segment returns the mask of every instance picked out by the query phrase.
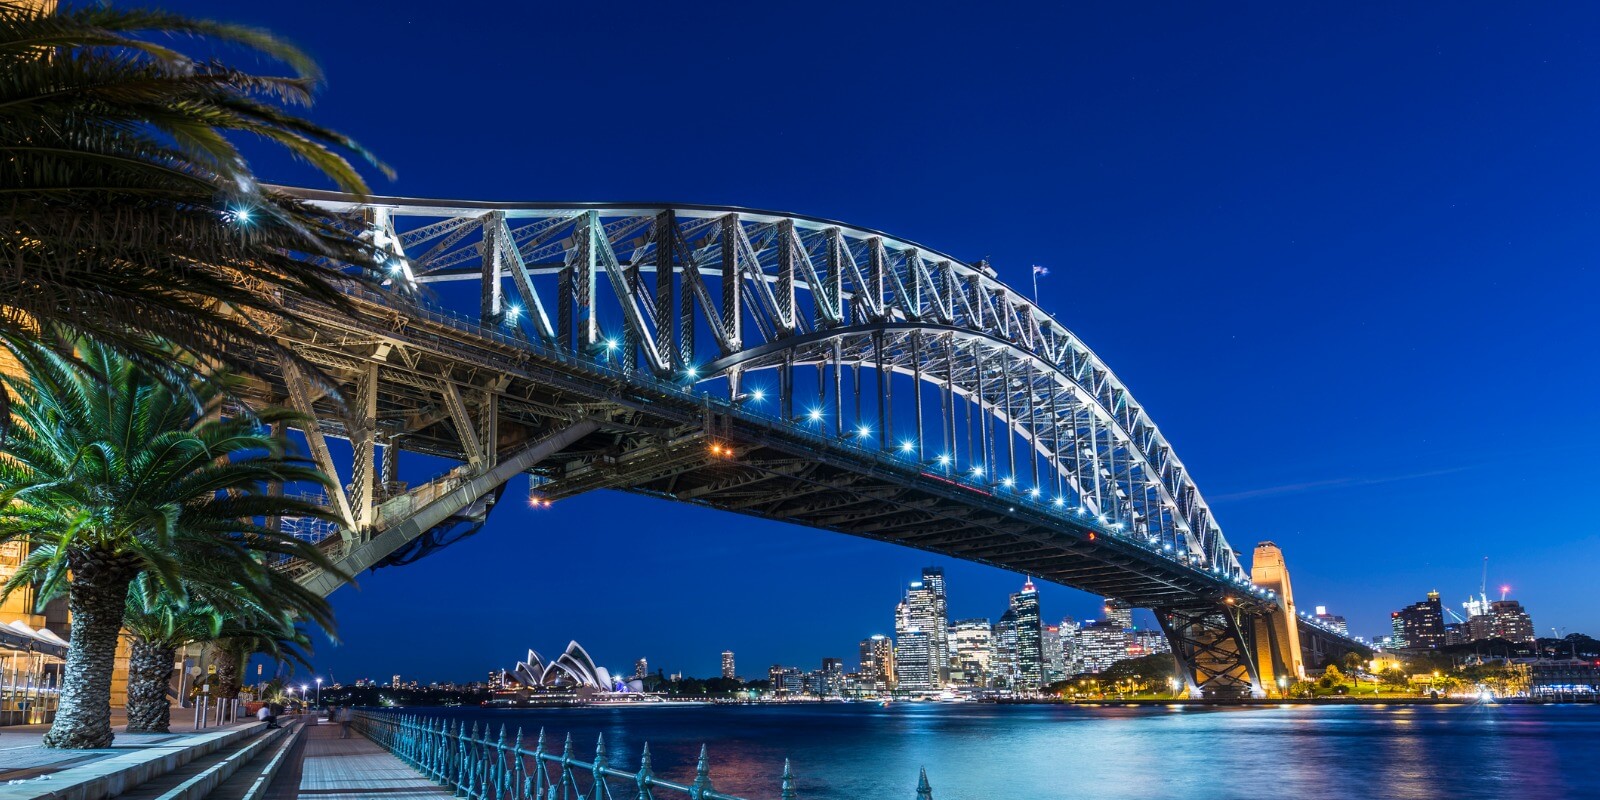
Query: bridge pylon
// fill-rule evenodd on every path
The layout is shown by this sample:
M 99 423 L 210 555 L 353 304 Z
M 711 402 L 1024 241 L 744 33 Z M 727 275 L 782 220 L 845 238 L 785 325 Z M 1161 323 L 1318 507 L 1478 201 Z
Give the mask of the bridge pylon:
M 1253 554 L 1251 579 L 1253 584 L 1273 591 L 1279 600 L 1281 608 L 1253 616 L 1256 657 L 1264 686 L 1269 688 L 1277 685 L 1280 689 L 1305 677 L 1305 667 L 1290 579 L 1281 549 L 1272 541 L 1263 541 L 1257 545 Z

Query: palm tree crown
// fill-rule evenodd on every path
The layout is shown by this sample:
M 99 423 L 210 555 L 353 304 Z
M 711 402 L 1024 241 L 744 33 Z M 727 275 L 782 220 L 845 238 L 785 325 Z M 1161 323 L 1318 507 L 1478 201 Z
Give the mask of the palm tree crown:
M 233 139 L 237 134 L 272 142 L 324 174 L 345 191 L 364 194 L 368 188 L 343 153 L 367 155 L 354 141 L 293 114 L 292 106 L 308 103 L 319 74 L 306 55 L 262 31 L 157 12 L 84 5 L 50 14 L 0 0 L 0 251 L 0 343 L 31 338 L 41 326 L 61 324 L 158 370 L 168 368 L 157 340 L 177 345 L 207 361 L 242 369 L 260 351 L 295 359 L 269 336 L 280 320 L 297 318 L 290 296 L 338 304 L 340 284 L 366 276 L 341 271 L 349 263 L 375 271 L 386 257 L 365 240 L 283 193 L 258 185 Z M 262 76 L 179 52 L 169 40 L 179 37 L 259 54 L 290 68 L 290 76 Z
M 101 344 L 78 343 L 75 347 L 39 343 L 20 349 L 28 377 L 5 379 L 17 400 L 11 411 L 12 432 L 0 442 L 0 542 L 21 541 L 30 553 L 5 588 L 5 594 L 37 581 L 41 599 L 67 591 L 73 624 L 60 713 L 45 742 L 54 746 L 99 747 L 109 742 L 109 670 L 133 580 L 141 575 L 142 603 L 158 590 L 180 607 L 189 603 L 199 564 L 226 565 L 203 574 L 227 574 L 242 596 L 276 614 L 296 605 L 325 620 L 326 604 L 305 604 L 280 591 L 288 580 L 273 571 L 271 560 L 291 556 L 331 566 L 317 549 L 275 529 L 267 519 L 294 516 L 334 519 L 331 512 L 315 504 L 274 493 L 270 487 L 298 483 L 327 484 L 327 479 L 306 461 L 288 454 L 285 440 L 269 433 L 264 424 L 294 418 L 290 412 L 272 408 L 254 414 L 221 414 L 225 380 L 210 377 L 176 389 Z M 207 405 L 197 413 L 194 399 Z

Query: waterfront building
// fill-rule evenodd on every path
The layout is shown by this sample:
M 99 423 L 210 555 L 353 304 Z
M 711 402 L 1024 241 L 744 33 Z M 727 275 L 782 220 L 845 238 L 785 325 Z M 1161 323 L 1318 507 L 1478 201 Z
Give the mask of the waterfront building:
M 1104 602 L 1105 621 L 1113 624 L 1124 630 L 1130 630 L 1134 628 L 1131 605 L 1121 599 L 1107 598 Z
M 1437 591 L 1430 591 L 1425 599 L 1402 609 L 1396 613 L 1398 622 L 1395 628 L 1396 634 L 1401 637 L 1404 648 L 1414 650 L 1437 649 L 1445 644 L 1445 634 L 1442 608 Z
M 861 641 L 859 646 L 860 668 L 864 687 L 877 692 L 884 692 L 895 688 L 895 674 L 896 664 L 894 642 L 885 636 L 879 633 Z
M 1044 663 L 1039 600 L 1037 591 L 1031 579 L 1026 579 L 1020 592 L 1011 595 L 1011 605 L 1016 612 L 1018 689 L 1033 691 L 1043 686 Z
M 737 680 L 734 651 L 726 650 L 721 653 L 721 674 L 722 678 L 730 680 Z
M 1491 601 L 1489 615 L 1492 619 L 1492 629 L 1495 637 L 1518 643 L 1534 643 L 1536 639 L 1534 627 L 1529 616 L 1518 601 L 1514 600 Z
M 1546 697 L 1593 700 L 1600 691 L 1600 664 L 1584 659 L 1541 659 L 1530 663 L 1530 693 L 1537 697 Z
M 843 660 L 836 658 L 823 658 L 821 668 L 816 674 L 814 693 L 824 697 L 834 697 L 841 696 L 845 689 L 845 674 Z
M 920 649 L 913 653 L 902 648 L 896 659 L 904 670 L 919 673 L 926 670 L 931 676 L 935 687 L 942 685 L 948 673 L 948 623 L 942 570 L 927 567 L 924 571 L 924 580 L 911 582 L 905 596 L 896 608 L 896 637 L 902 644 L 907 632 L 920 631 L 928 637 L 928 647 L 925 657 Z M 927 663 L 910 664 L 906 663 L 911 658 L 926 659 Z
M 1018 641 L 1016 612 L 1014 608 L 1009 608 L 993 625 L 991 631 L 992 653 L 990 661 L 990 685 L 999 688 L 1013 689 L 1017 686 L 1019 672 L 1018 657 Z
M 1115 621 L 1089 621 L 1079 631 L 1080 650 L 1084 672 L 1099 673 L 1118 661 L 1127 658 L 1129 633 Z
M 902 633 L 897 637 L 896 648 L 895 670 L 897 689 L 909 691 L 928 691 L 937 688 L 935 674 L 931 660 L 932 637 L 927 631 L 912 629 Z
M 769 668 L 768 676 L 773 694 L 779 696 L 795 696 L 805 693 L 805 678 L 801 670 L 796 667 L 787 667 L 780 665 L 774 665 Z
M 644 679 L 648 674 L 648 663 L 647 658 L 642 657 L 635 661 L 634 669 L 634 673 L 633 677 L 640 680 Z
M 613 681 L 612 676 L 606 668 L 598 666 L 585 650 L 575 641 L 571 641 L 560 657 L 548 661 L 532 649 L 528 650 L 526 660 L 517 663 L 511 672 L 510 679 L 521 686 L 531 688 L 586 689 L 609 691 L 626 688 Z M 394 684 L 398 686 L 399 678 L 398 674 L 394 678 Z
M 993 650 L 993 638 L 991 625 L 987 618 L 974 618 L 956 621 L 951 627 L 948 636 L 953 651 L 951 677 L 951 682 L 969 686 L 987 686 Z
M 1335 615 L 1328 613 L 1326 606 L 1315 606 L 1315 618 L 1320 622 L 1329 626 L 1334 630 L 1342 635 L 1349 636 L 1347 621 L 1342 615 Z

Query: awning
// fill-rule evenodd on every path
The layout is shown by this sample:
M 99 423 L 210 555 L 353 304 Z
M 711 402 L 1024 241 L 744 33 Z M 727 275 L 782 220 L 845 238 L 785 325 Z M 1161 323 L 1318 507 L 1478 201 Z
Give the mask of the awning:
M 57 635 L 47 629 L 34 630 L 20 620 L 0 625 L 0 652 L 6 651 L 36 653 L 64 659 L 68 649 L 68 643 Z

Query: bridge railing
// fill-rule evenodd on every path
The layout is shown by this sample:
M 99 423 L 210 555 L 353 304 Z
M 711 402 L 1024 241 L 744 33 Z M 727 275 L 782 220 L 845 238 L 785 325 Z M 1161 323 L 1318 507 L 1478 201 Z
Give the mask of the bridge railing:
M 465 722 L 389 713 L 356 712 L 354 725 L 362 734 L 432 780 L 471 800 L 545 800 L 558 797 L 591 800 L 651 800 L 683 797 L 692 800 L 743 800 L 713 789 L 706 747 L 702 746 L 693 781 L 687 785 L 659 779 L 653 774 L 648 743 L 643 747 L 637 771 L 614 768 L 607 761 L 603 733 L 597 742 L 592 762 L 576 757 L 570 733 L 558 753 L 546 749 L 545 732 L 541 729 L 532 750 L 525 749 L 520 728 L 508 742 L 505 725 L 496 733 L 474 721 L 469 731 Z M 797 800 L 795 780 L 787 760 L 778 784 L 780 800 Z M 924 770 L 914 795 L 917 800 L 933 800 Z

